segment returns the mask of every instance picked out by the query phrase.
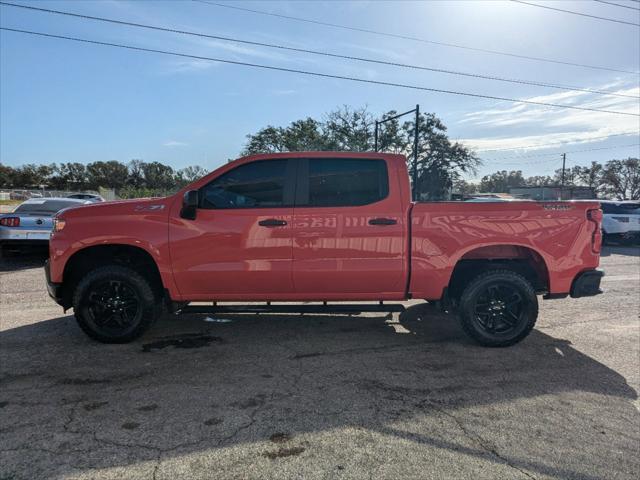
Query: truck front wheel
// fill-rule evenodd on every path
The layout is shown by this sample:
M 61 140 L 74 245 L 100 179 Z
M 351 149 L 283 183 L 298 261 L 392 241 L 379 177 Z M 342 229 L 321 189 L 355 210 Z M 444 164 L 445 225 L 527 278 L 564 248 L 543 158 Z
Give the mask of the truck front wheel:
M 111 265 L 94 269 L 78 282 L 73 295 L 73 306 L 76 319 L 81 329 L 91 338 L 104 343 L 124 343 L 129 342 L 142 335 L 162 312 L 160 300 L 154 292 L 150 282 L 136 271 L 125 266 Z
M 538 313 L 538 302 L 534 289 L 528 280 L 519 274 L 509 270 L 491 270 L 478 276 L 467 285 L 460 298 L 459 307 L 459 314 L 462 326 L 466 333 L 483 346 L 502 347 L 512 345 L 525 338 L 534 327 Z

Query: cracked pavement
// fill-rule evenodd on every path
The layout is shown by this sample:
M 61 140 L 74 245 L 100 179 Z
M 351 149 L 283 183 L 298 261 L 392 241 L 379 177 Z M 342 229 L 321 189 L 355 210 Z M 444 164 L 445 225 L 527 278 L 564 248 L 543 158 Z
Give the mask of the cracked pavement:
M 640 251 L 616 246 L 603 254 L 605 296 L 541 302 L 541 314 L 536 328 L 523 343 L 503 350 L 478 347 L 465 337 L 454 318 L 418 301 L 408 302 L 408 311 L 401 315 L 371 314 L 356 316 L 294 315 L 224 315 L 228 323 L 207 322 L 204 315 L 163 318 L 140 340 L 128 345 L 102 345 L 89 340 L 46 294 L 41 257 L 0 259 L 0 479 L 259 479 L 369 479 L 429 478 L 510 479 L 636 479 L 640 474 L 640 406 L 637 394 L 640 382 Z

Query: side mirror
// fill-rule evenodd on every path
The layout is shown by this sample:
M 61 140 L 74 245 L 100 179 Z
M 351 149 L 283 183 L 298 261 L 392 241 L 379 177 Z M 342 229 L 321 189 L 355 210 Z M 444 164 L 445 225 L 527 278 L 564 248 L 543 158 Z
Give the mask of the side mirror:
M 179 215 L 183 218 L 191 220 L 195 220 L 196 216 L 197 209 L 199 202 L 199 195 L 197 190 L 186 191 L 183 198 L 182 207 Z

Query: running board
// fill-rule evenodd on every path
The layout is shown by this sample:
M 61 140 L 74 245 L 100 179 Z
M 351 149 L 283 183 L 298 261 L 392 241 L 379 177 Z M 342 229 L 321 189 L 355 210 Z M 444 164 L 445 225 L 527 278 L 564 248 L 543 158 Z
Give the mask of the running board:
M 356 314 L 372 312 L 384 312 L 389 313 L 405 311 L 405 307 L 400 304 L 380 304 L 280 304 L 234 305 L 202 305 L 186 306 L 178 311 L 182 314 L 202 314 L 247 313 L 299 313 L 322 314 L 332 313 L 333 314 Z

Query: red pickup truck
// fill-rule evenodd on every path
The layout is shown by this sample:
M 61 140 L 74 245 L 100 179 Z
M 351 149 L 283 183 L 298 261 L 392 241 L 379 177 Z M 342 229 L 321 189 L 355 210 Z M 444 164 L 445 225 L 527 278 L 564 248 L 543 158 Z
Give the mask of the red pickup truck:
M 420 299 L 436 302 L 457 313 L 467 334 L 485 346 L 505 346 L 518 342 L 532 330 L 538 314 L 537 294 L 548 298 L 577 297 L 601 294 L 599 262 L 602 213 L 597 202 L 514 202 L 492 203 L 446 202 L 413 203 L 404 155 L 367 153 L 299 152 L 248 156 L 225 165 L 170 197 L 96 204 L 64 210 L 55 218 L 46 273 L 49 293 L 65 310 L 72 307 L 79 325 L 89 336 L 103 342 L 127 342 L 141 335 L 163 311 L 180 312 L 237 311 L 241 306 L 222 306 L 216 302 L 266 302 L 258 311 L 373 311 L 401 307 L 383 302 Z M 346 304 L 337 302 L 366 300 L 368 304 Z M 270 302 L 306 302 L 303 306 Z M 210 302 L 198 307 L 189 302 Z

